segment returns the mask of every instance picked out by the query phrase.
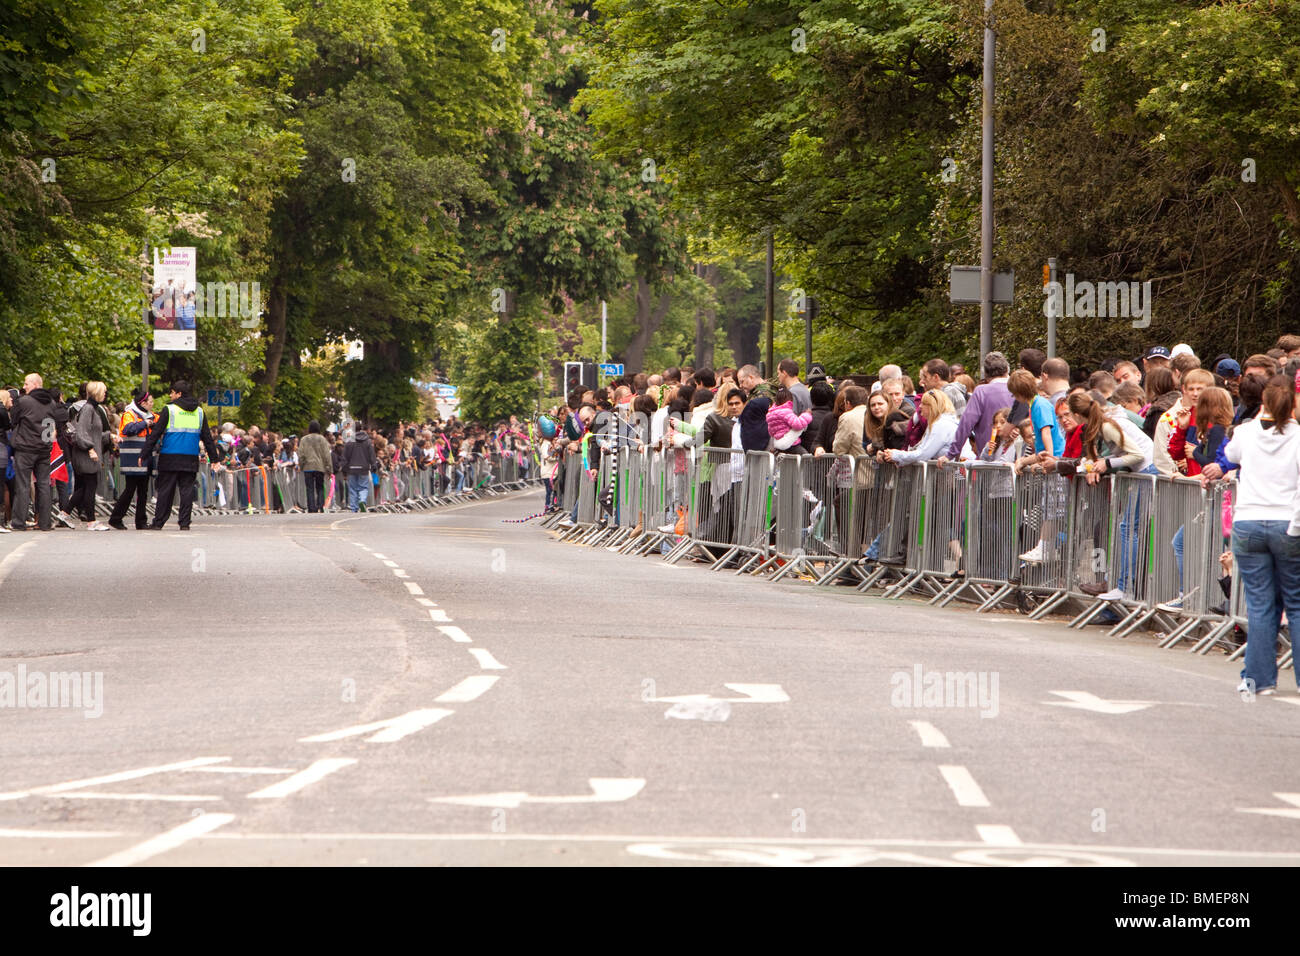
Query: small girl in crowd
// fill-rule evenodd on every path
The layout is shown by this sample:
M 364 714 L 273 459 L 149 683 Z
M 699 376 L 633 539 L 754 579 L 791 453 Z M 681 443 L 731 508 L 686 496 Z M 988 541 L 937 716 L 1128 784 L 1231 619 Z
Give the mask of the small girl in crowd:
M 773 407 L 767 412 L 766 422 L 775 450 L 785 451 L 800 443 L 803 433 L 811 423 L 812 416 L 810 411 L 797 415 L 793 412 L 793 395 L 789 389 L 783 387 L 777 391 Z
M 1014 464 L 1016 459 L 1016 439 L 1013 437 L 999 438 L 999 429 L 1006 424 L 1011 410 L 1008 406 L 995 412 L 992 424 L 992 431 L 987 445 L 980 453 L 979 460 L 984 461 Z

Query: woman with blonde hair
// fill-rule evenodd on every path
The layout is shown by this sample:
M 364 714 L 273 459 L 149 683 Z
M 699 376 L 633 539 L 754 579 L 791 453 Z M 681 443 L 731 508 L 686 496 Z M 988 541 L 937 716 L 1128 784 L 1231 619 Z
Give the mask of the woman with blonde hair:
M 925 393 L 921 400 L 921 412 L 927 423 L 925 431 L 920 440 L 910 449 L 904 451 L 889 449 L 879 452 L 879 461 L 893 463 L 901 465 L 936 459 L 943 455 L 956 436 L 958 420 L 950 398 L 942 390 L 932 389 Z
M 100 381 L 91 381 L 86 384 L 86 399 L 75 419 L 71 452 L 71 461 L 76 478 L 70 505 L 74 514 L 87 523 L 87 531 L 109 531 L 109 526 L 96 520 L 95 505 L 97 486 L 103 463 L 102 455 L 107 452 L 111 443 L 109 425 L 106 412 L 102 405 L 106 398 L 106 384 Z

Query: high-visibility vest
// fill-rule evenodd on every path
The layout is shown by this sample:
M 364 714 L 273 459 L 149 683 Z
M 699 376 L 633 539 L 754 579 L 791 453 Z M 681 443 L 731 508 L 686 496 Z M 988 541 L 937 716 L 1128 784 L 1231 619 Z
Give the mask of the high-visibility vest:
M 200 432 L 204 419 L 202 410 L 198 408 L 188 412 L 176 405 L 170 405 L 168 409 L 168 422 L 159 446 L 160 454 L 193 456 L 197 458 L 200 444 Z

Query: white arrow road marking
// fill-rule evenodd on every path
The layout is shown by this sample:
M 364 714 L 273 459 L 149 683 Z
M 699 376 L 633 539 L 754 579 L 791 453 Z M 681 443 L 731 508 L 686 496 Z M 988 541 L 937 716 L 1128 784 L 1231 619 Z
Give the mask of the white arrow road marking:
M 653 698 L 652 701 L 673 703 L 688 702 L 706 702 L 725 701 L 729 703 L 741 702 L 760 703 L 782 703 L 791 701 L 780 684 L 723 683 L 725 687 L 743 695 L 739 697 L 721 698 L 713 697 L 707 694 L 684 695 L 669 697 Z
M 436 699 L 438 703 L 461 703 L 475 700 L 489 689 L 500 679 L 496 676 L 469 676 Z
M 492 670 L 507 669 L 506 665 L 500 664 L 486 648 L 470 648 L 469 652 L 475 657 L 479 664 L 481 669 L 488 670 Z
M 989 807 L 990 803 L 968 769 L 963 766 L 951 765 L 942 765 L 938 769 L 955 796 L 959 806 L 980 807 Z
M 68 799 L 140 800 L 189 803 L 196 802 L 215 801 L 221 799 L 219 796 L 211 795 L 137 793 L 123 793 L 92 791 L 71 791 L 61 794 L 61 798 Z
M 450 710 L 438 708 L 416 710 L 396 717 L 316 735 L 300 738 L 299 742 L 330 742 L 373 732 L 372 736 L 366 738 L 366 742 L 393 742 L 422 729 L 454 713 Z
M 195 838 L 211 832 L 235 819 L 234 814 L 220 813 L 205 813 L 155 837 L 87 865 L 93 867 L 122 867 L 132 865 L 169 851 Z
M 573 804 L 615 802 L 625 801 L 637 795 L 643 788 L 646 782 L 643 778 L 588 778 L 593 794 L 573 796 L 534 796 L 526 792 L 507 792 L 428 799 L 433 802 L 496 808 L 516 808 L 525 803 L 552 804 Z
M 1088 692 L 1076 691 L 1050 691 L 1050 693 L 1068 699 L 1064 701 L 1041 702 L 1047 705 L 1075 708 L 1108 714 L 1122 714 L 1142 710 L 1159 702 L 1153 701 L 1121 700 L 1112 701 L 1100 698 Z
M 977 832 L 982 840 L 989 844 L 999 846 L 1023 846 L 1022 841 L 1010 826 L 1002 825 L 981 824 L 976 826 Z
M 406 587 L 411 595 L 420 596 L 424 594 L 421 588 L 417 583 L 408 581 L 409 582 L 404 582 Z
M 36 539 L 31 539 L 16 547 L 2 560 L 0 560 L 0 584 L 10 574 L 13 568 L 21 559 L 24 553 L 36 544 Z
M 200 766 L 188 768 L 186 772 L 200 772 L 250 774 L 285 775 L 295 772 L 290 768 L 246 767 L 220 766 Z
M 1289 793 L 1275 792 L 1274 796 L 1284 802 L 1292 804 L 1291 808 L 1236 808 L 1239 812 L 1243 812 L 1296 819 L 1300 819 L 1300 793 Z
M 471 639 L 459 626 L 441 626 L 437 629 L 444 635 L 459 643 L 470 643 Z
M 947 748 L 951 746 L 944 734 L 927 721 L 909 721 L 910 725 L 918 732 L 922 746 L 936 748 Z
M 451 620 L 447 615 L 445 611 L 439 608 L 430 608 L 428 612 L 432 621 L 436 623 L 447 623 Z
M 20 799 L 29 796 L 65 792 L 91 786 L 114 783 L 172 771 L 189 769 L 194 767 L 228 761 L 231 757 L 204 757 L 175 763 L 144 768 L 32 788 L 28 790 L 0 793 L 0 801 Z
M 327 758 L 316 761 L 303 770 L 282 781 L 247 795 L 251 799 L 268 799 L 281 798 L 297 792 L 328 775 L 359 762 L 354 758 Z

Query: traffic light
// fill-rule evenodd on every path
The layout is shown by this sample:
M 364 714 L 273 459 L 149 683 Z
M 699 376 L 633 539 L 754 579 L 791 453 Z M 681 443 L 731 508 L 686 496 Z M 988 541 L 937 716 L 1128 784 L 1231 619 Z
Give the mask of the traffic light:
M 573 361 L 564 363 L 564 393 L 567 398 L 577 388 L 596 390 L 597 386 L 597 371 L 595 363 L 588 361 Z

